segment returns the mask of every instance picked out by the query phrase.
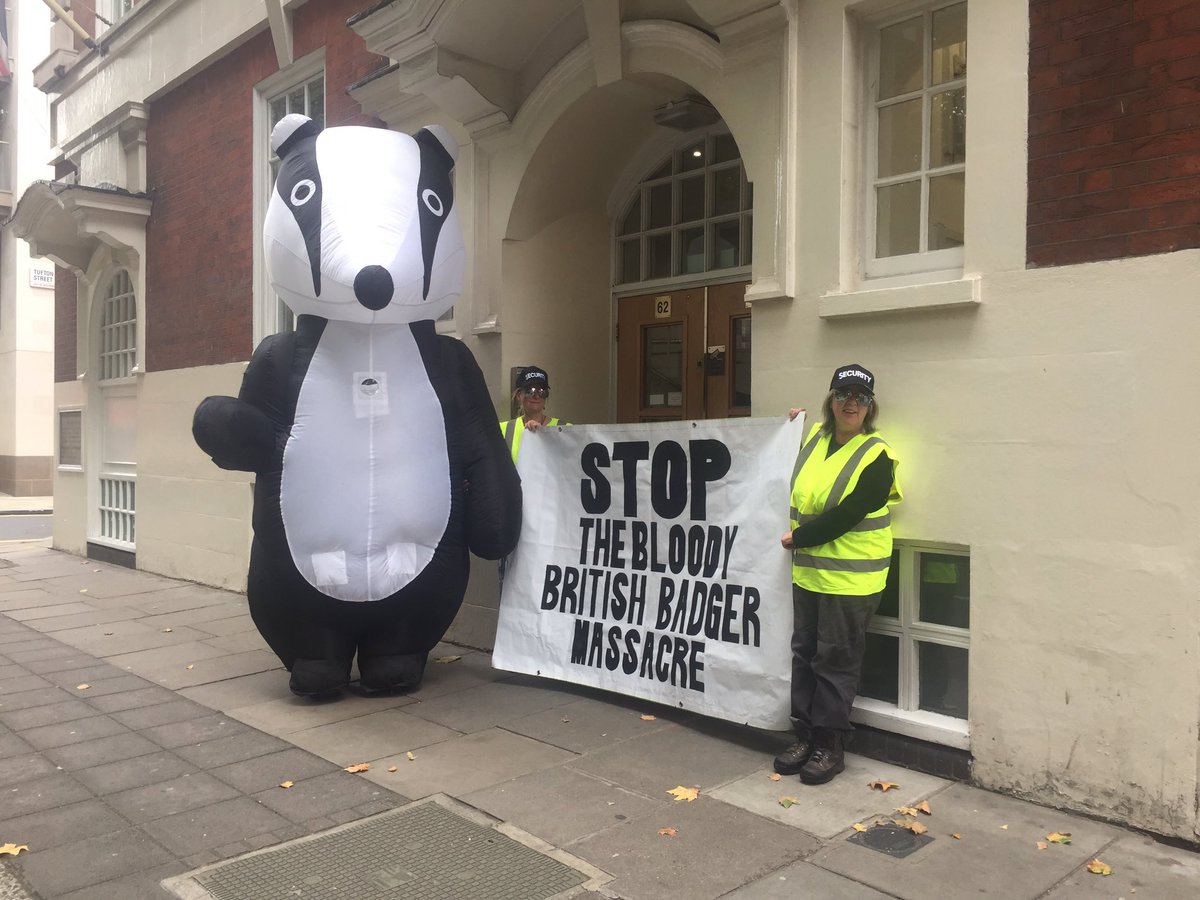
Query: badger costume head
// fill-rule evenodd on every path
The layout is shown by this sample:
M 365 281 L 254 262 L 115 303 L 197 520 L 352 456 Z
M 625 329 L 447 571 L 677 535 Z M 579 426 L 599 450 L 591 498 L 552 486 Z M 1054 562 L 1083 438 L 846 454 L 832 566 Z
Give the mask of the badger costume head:
M 465 252 L 450 179 L 458 146 L 442 126 L 426 127 L 413 136 L 378 128 L 347 126 L 320 131 L 308 117 L 292 114 L 284 117 L 272 130 L 271 146 L 282 161 L 264 222 L 265 257 L 273 288 L 294 313 L 365 324 L 397 324 L 437 318 L 452 307 L 461 293 Z

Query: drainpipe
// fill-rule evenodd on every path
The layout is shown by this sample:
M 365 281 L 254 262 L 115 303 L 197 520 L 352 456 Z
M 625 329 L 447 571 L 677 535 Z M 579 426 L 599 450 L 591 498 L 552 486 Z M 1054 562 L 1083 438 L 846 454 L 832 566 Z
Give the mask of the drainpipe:
M 43 0 L 46 6 L 52 11 L 55 16 L 64 21 L 89 49 L 97 49 L 97 46 L 91 37 L 56 0 Z

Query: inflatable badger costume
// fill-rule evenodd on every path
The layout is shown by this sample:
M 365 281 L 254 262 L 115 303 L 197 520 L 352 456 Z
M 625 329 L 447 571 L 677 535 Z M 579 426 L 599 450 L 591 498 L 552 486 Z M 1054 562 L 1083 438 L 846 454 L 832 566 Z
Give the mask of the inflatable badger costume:
M 291 673 L 291 690 L 302 697 L 336 693 L 349 683 L 356 654 L 362 688 L 379 691 L 413 688 L 420 682 L 429 651 L 445 633 L 461 604 L 468 577 L 470 553 L 497 560 L 515 548 L 521 523 L 521 489 L 481 372 L 463 343 L 435 332 L 434 320 L 451 308 L 461 292 L 465 252 L 450 184 L 456 146 L 446 130 L 433 126 L 411 136 L 382 129 L 337 126 L 320 132 L 306 116 L 288 115 L 270 137 L 281 164 L 264 225 L 265 256 L 273 288 L 297 316 L 295 331 L 266 337 L 251 358 L 238 397 L 208 397 L 197 408 L 192 429 L 197 443 L 222 468 L 255 472 L 254 529 L 247 593 L 254 624 Z

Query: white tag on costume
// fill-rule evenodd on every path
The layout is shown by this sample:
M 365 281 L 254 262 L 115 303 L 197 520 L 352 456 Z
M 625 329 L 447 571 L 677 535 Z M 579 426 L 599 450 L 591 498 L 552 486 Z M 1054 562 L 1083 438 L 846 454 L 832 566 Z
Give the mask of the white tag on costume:
M 317 585 L 345 585 L 348 581 L 345 552 L 339 551 L 311 554 L 315 581 Z

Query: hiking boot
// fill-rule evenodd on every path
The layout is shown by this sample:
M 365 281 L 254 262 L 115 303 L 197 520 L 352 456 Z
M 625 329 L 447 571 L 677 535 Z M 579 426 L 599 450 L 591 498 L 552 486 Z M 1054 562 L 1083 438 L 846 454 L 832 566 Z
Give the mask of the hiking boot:
M 796 742 L 776 756 L 774 760 L 774 770 L 781 775 L 794 775 L 800 772 L 809 759 L 814 749 L 811 736 L 798 737 Z
M 799 771 L 800 778 L 803 783 L 812 785 L 825 783 L 831 780 L 845 768 L 841 733 L 834 731 L 823 731 L 816 735 L 816 746 L 808 760 Z

